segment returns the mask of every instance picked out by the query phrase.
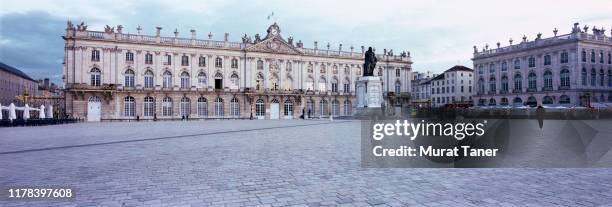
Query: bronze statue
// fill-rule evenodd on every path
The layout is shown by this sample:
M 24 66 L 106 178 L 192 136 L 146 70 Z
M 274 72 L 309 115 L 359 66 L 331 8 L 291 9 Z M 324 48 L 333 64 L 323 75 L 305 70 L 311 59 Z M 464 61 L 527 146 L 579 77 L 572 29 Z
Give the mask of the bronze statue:
M 365 54 L 365 62 L 363 65 L 364 73 L 363 71 L 363 76 L 373 76 L 373 73 L 376 66 L 377 60 L 376 56 L 372 49 L 372 47 L 369 47 Z

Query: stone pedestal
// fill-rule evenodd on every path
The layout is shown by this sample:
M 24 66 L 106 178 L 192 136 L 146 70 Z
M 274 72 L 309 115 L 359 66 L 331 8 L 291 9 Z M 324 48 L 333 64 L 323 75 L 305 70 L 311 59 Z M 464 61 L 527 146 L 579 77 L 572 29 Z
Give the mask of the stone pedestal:
M 364 77 L 359 77 L 356 83 L 356 96 L 357 100 L 356 113 L 356 117 L 360 119 L 368 119 L 372 118 L 377 117 L 383 114 L 381 107 L 383 102 L 382 89 L 382 82 L 380 77 L 370 76 Z

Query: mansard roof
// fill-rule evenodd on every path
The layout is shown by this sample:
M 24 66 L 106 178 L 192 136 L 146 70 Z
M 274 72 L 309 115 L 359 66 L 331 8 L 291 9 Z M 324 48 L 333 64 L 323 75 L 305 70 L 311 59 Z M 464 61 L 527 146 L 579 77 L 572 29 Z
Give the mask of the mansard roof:
M 1 62 L 0 63 L 0 70 L 5 71 L 12 74 L 23 78 L 28 80 L 35 81 L 35 80 L 30 77 L 26 74 L 20 70 L 13 67 L 5 64 Z
M 460 71 L 464 71 L 473 72 L 473 69 L 471 69 L 467 67 L 461 65 L 457 65 L 445 71 L 446 72 Z

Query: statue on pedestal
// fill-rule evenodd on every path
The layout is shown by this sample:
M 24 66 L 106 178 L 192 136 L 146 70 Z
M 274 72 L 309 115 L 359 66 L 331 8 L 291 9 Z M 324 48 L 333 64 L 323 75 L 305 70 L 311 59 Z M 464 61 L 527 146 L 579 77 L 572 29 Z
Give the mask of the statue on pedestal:
M 369 47 L 365 54 L 365 62 L 363 66 L 364 69 L 363 76 L 373 76 L 373 73 L 376 66 L 377 60 L 375 53 L 372 51 L 372 47 Z

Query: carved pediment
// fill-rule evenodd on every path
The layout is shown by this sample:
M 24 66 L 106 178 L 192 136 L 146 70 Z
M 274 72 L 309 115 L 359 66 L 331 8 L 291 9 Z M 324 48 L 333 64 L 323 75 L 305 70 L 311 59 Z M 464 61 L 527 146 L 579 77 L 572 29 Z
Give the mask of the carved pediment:
M 282 39 L 277 36 L 276 36 L 269 38 L 262 41 L 247 48 L 246 47 L 246 51 L 251 52 L 261 52 L 272 53 L 291 54 L 298 55 L 303 53 Z

